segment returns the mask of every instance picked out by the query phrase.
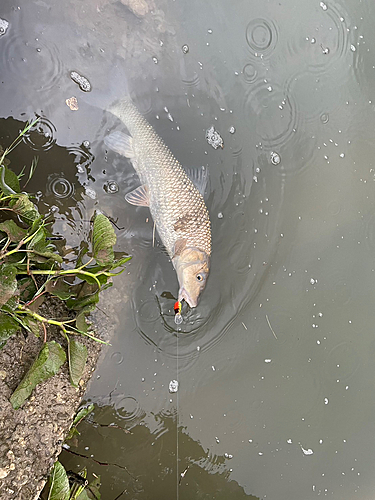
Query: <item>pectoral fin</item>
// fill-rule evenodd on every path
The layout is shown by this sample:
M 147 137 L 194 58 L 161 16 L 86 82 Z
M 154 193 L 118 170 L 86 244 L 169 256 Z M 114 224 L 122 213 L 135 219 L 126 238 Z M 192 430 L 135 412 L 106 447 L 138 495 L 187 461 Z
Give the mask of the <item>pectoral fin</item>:
M 147 186 L 143 185 L 142 185 L 130 192 L 125 195 L 125 200 L 129 203 L 133 205 L 140 206 L 144 206 L 148 207 L 150 205 L 149 194 Z
M 185 169 L 188 176 L 201 194 L 203 197 L 204 195 L 208 181 L 208 177 L 209 173 L 207 168 L 202 167 L 200 168 L 187 168 Z
M 174 253 L 173 258 L 180 255 L 182 251 L 186 248 L 186 244 L 187 242 L 186 238 L 181 238 L 177 240 L 176 241 L 174 245 Z
M 135 155 L 133 147 L 133 138 L 125 133 L 119 131 L 115 131 L 109 135 L 104 138 L 104 141 L 107 147 L 120 154 L 127 158 L 132 159 L 136 156 Z

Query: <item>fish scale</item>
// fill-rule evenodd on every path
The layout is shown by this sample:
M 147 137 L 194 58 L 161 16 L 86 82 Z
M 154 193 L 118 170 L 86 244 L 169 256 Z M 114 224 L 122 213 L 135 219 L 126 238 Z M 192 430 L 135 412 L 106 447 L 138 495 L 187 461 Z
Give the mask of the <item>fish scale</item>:
M 132 158 L 133 165 L 142 183 L 147 186 L 150 202 L 150 211 L 161 239 L 170 257 L 173 258 L 176 240 L 186 239 L 186 246 L 200 249 L 210 256 L 211 252 L 211 229 L 209 215 L 203 197 L 186 173 L 183 168 L 163 141 L 156 133 L 153 128 L 140 113 L 130 99 L 124 99 L 112 105 L 109 111 L 123 121 L 133 139 L 134 158 Z

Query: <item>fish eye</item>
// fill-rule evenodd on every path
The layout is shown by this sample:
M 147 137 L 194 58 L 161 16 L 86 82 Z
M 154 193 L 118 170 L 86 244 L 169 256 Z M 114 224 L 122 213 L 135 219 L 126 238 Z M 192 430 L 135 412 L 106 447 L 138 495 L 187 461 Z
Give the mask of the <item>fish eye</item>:
M 200 281 L 200 282 L 204 280 L 204 276 L 201 274 L 197 274 L 196 277 L 197 280 Z

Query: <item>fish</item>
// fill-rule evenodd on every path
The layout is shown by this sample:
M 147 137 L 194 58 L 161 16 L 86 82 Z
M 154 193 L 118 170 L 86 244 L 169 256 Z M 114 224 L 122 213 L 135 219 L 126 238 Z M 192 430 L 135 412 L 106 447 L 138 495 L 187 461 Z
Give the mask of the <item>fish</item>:
M 123 98 L 110 105 L 108 110 L 121 121 L 129 133 L 117 130 L 104 138 L 106 146 L 130 160 L 140 180 L 141 185 L 125 195 L 126 201 L 132 205 L 149 207 L 156 228 L 176 272 L 179 284 L 178 301 L 184 301 L 192 308 L 196 308 L 200 296 L 206 285 L 210 269 L 211 247 L 211 226 L 209 214 L 203 196 L 208 178 L 208 169 L 185 170 L 153 128 L 139 111 L 130 98 Z

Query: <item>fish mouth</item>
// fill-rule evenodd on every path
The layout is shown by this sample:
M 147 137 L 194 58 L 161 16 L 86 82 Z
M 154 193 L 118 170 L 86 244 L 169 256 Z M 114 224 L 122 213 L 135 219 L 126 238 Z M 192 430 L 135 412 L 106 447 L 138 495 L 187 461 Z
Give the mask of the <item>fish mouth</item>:
M 185 300 L 188 305 L 192 308 L 195 308 L 197 305 L 198 301 L 193 299 L 192 298 L 186 290 L 185 288 L 181 288 L 179 291 L 179 301 Z

